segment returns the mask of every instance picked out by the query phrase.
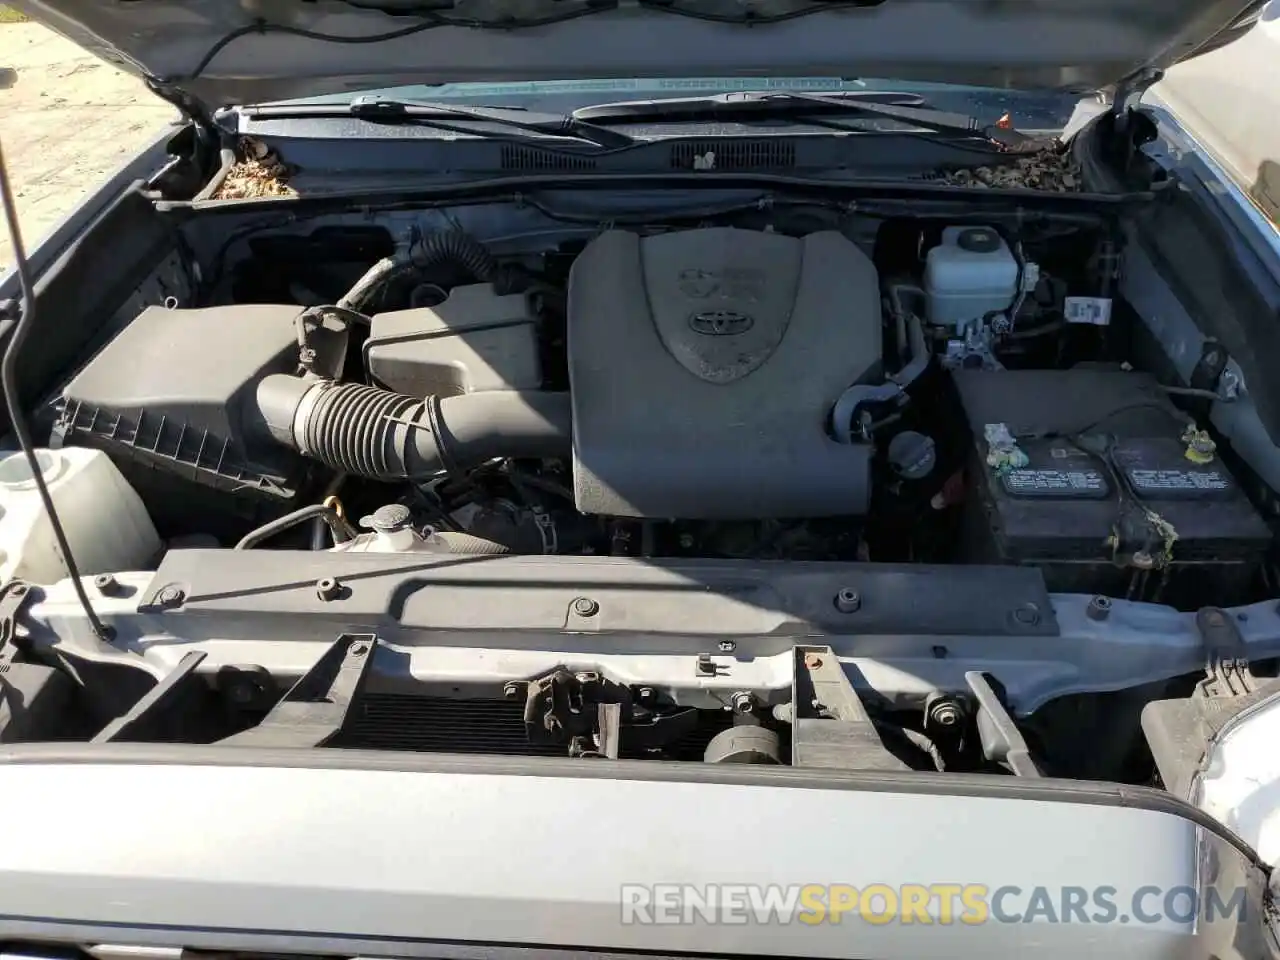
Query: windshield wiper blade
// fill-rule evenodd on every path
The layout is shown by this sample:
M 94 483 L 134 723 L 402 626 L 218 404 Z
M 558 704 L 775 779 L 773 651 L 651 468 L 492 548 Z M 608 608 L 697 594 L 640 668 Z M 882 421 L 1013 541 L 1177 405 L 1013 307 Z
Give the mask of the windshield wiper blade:
M 397 124 L 418 124 L 448 131 L 483 136 L 485 132 L 472 125 L 479 123 L 588 142 L 604 149 L 619 149 L 632 146 L 640 141 L 619 131 L 597 126 L 568 114 L 537 113 L 514 107 L 468 106 L 429 101 L 400 100 L 361 96 L 343 104 L 291 104 L 263 105 L 240 108 L 241 115 L 251 119 L 272 119 L 347 116 L 378 123 Z
M 646 100 L 600 104 L 574 110 L 572 117 L 595 124 L 615 123 L 664 122 L 713 118 L 721 122 L 731 115 L 760 119 L 790 117 L 817 125 L 866 133 L 868 128 L 833 120 L 825 114 L 896 121 L 929 132 L 983 140 L 1002 150 L 1016 152 L 1043 144 L 1040 140 L 1014 130 L 982 122 L 978 117 L 928 108 L 920 97 L 873 92 L 837 95 L 771 91 L 729 93 L 702 97 Z

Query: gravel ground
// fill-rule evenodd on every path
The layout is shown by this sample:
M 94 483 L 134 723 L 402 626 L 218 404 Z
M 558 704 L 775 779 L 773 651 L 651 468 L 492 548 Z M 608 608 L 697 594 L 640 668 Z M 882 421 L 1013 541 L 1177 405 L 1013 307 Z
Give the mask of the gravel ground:
M 148 92 L 139 81 L 108 66 L 60 36 L 33 22 L 0 23 L 0 141 L 15 190 L 24 241 L 30 248 L 69 213 L 83 197 L 153 138 L 158 128 L 176 118 L 176 111 Z M 7 231 L 0 227 L 0 264 L 9 262 L 11 247 Z
M 1280 0 L 1272 0 L 1251 32 L 1226 47 L 1172 68 L 1164 80 L 1148 92 L 1148 97 L 1163 101 L 1213 154 L 1272 222 L 1280 227 L 1280 91 Z

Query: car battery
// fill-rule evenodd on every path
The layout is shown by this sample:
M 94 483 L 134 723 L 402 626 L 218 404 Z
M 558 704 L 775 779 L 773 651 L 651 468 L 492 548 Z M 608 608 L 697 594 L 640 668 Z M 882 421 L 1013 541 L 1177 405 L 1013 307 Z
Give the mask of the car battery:
M 1155 582 L 1168 587 L 1172 575 L 1189 568 L 1213 573 L 1215 587 L 1241 588 L 1253 576 L 1271 540 L 1271 531 L 1215 451 L 1189 448 L 1189 419 L 1176 408 L 1150 375 L 1109 369 L 1081 368 L 1068 370 L 985 371 L 960 369 L 953 374 L 974 438 L 971 497 L 965 539 L 966 559 L 1039 566 L 1053 590 L 1131 594 L 1136 583 L 1149 600 Z M 1153 584 L 1133 574 L 1159 570 Z

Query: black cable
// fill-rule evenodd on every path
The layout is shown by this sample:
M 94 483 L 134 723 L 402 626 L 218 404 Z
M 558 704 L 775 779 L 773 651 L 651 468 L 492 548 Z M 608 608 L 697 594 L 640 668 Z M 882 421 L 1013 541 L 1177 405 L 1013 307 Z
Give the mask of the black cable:
M 1230 398 L 1222 396 L 1212 390 L 1190 387 L 1171 385 L 1158 384 L 1156 388 L 1170 395 L 1191 397 L 1210 400 L 1216 402 L 1230 402 Z
M 228 32 L 211 46 L 189 74 L 165 82 L 176 83 L 197 79 L 221 51 L 241 37 L 252 34 L 283 33 L 320 41 L 342 44 L 364 44 L 394 40 L 443 25 L 444 21 L 430 20 L 387 33 L 351 36 L 327 34 L 287 25 L 271 23 L 261 19 Z
M 572 503 L 575 499 L 574 492 L 566 486 L 553 480 L 513 469 L 508 472 L 514 486 L 527 486 L 566 500 Z
M 188 74 L 161 82 L 167 84 L 188 82 L 199 77 L 222 50 L 241 37 L 252 34 L 282 33 L 323 42 L 339 44 L 367 44 L 395 40 L 431 29 L 448 26 L 475 29 L 509 30 L 546 26 L 595 14 L 619 9 L 616 3 L 601 3 L 541 17 L 500 20 L 487 20 L 442 17 L 417 7 L 415 14 L 424 17 L 423 21 L 397 30 L 376 34 L 351 36 L 325 33 L 259 19 L 229 32 L 212 45 Z M 644 9 L 697 19 L 747 25 L 776 23 L 816 13 L 845 8 L 858 8 L 868 6 L 866 0 L 839 0 L 804 7 L 776 15 L 722 15 L 677 8 L 664 3 L 645 2 L 639 5 Z M 352 6 L 384 10 L 353 2 Z
M 437 497 L 416 484 L 412 489 L 416 500 L 431 517 L 447 529 L 457 532 L 466 532 L 463 526 L 451 517 Z
M 1185 426 L 1187 422 L 1182 416 L 1170 409 L 1166 403 L 1155 399 L 1130 402 L 1114 408 L 1104 415 L 1078 428 L 1048 431 L 1025 430 L 1014 433 L 1015 439 L 1045 439 L 1059 437 L 1071 438 L 1088 433 L 1121 413 L 1136 409 L 1155 409 L 1165 413 L 1180 426 Z
M 311 536 L 311 550 L 323 550 L 328 548 L 333 540 L 331 528 L 324 517 L 319 517 L 314 521 Z M 322 504 L 328 504 L 331 497 L 336 499 L 347 478 L 346 474 L 340 472 L 334 474 L 323 491 Z
M 392 31 L 377 34 L 353 35 L 329 34 L 283 24 L 277 24 L 260 19 L 230 31 L 211 46 L 188 74 L 163 81 L 168 84 L 187 82 L 198 78 L 215 58 L 229 45 L 242 37 L 252 34 L 282 33 L 327 43 L 357 45 L 391 41 L 439 27 L 450 26 L 466 28 L 511 29 L 545 26 L 598 12 L 602 9 L 588 7 L 546 17 L 492 21 L 448 18 L 420 13 L 425 19 L 421 22 Z
M 762 15 L 751 13 L 744 15 L 718 14 L 678 8 L 667 3 L 650 0 L 641 0 L 639 6 L 643 9 L 707 21 L 738 24 L 746 26 L 772 24 L 802 17 L 813 13 L 850 8 L 863 8 L 874 5 L 863 0 L 830 0 L 826 2 L 798 8 L 784 13 L 771 15 Z
M 358 533 L 352 525 L 340 516 L 334 507 L 323 504 L 313 504 L 288 513 L 257 528 L 245 536 L 236 544 L 234 549 L 241 550 L 249 549 L 274 536 L 313 518 L 321 518 L 334 530 L 335 536 L 340 534 L 352 540 Z
M 110 641 L 114 632 L 102 622 L 94 610 L 80 578 L 80 574 L 44 478 L 27 425 L 24 420 L 16 379 L 17 360 L 23 344 L 32 330 L 36 314 L 36 302 L 30 271 L 21 237 L 17 212 L 4 158 L 0 150 L 0 196 L 13 249 L 12 254 L 22 294 L 21 312 L 0 365 L 0 384 L 18 443 L 29 464 L 35 484 L 74 590 L 95 635 L 103 641 Z

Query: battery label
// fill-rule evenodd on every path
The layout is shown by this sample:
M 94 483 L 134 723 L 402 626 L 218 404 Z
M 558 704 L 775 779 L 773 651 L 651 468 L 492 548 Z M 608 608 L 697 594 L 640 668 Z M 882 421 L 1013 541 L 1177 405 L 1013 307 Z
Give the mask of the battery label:
M 1092 470 L 1048 469 L 1016 469 L 1003 474 L 1001 478 L 1005 488 L 1010 494 L 1027 496 L 1080 495 L 1104 496 L 1108 493 L 1106 480 L 1100 472 Z
M 1127 474 L 1135 489 L 1140 493 L 1156 493 L 1204 491 L 1226 491 L 1230 489 L 1230 482 L 1227 477 L 1218 471 L 1197 471 L 1170 469 L 1129 469 Z

